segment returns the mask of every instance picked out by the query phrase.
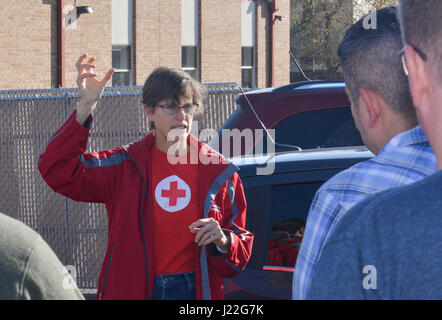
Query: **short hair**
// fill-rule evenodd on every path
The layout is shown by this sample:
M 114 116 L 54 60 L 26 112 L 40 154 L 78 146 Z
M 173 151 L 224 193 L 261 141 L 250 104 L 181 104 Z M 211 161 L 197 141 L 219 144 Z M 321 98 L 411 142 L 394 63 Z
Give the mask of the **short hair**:
M 161 66 L 156 68 L 147 78 L 143 87 L 142 94 L 142 103 L 148 107 L 154 108 L 163 100 L 170 100 L 170 103 L 178 105 L 183 97 L 191 97 L 194 103 L 199 106 L 195 113 L 197 117 L 201 115 L 203 110 L 202 102 L 205 98 L 207 91 L 205 87 L 197 81 L 192 78 L 188 73 L 180 69 Z M 154 123 L 149 122 L 149 130 L 153 130 L 155 128 Z
M 442 19 L 442 0 L 401 0 L 399 6 L 399 17 L 401 25 L 404 44 L 411 44 L 417 47 L 423 51 L 427 57 L 428 61 L 438 80 L 442 83 L 442 29 L 440 26 Z
M 376 25 L 372 30 L 363 25 L 365 17 L 360 19 L 347 30 L 338 50 L 338 55 L 341 59 L 344 79 L 354 105 L 359 108 L 359 88 L 369 88 L 376 91 L 389 106 L 392 110 L 401 115 L 403 119 L 410 123 L 415 123 L 417 118 L 410 91 L 407 77 L 404 72 L 400 58 L 398 54 L 402 47 L 401 34 L 396 7 L 390 7 L 377 10 Z
M 292 219 L 288 219 L 280 221 L 274 224 L 271 229 L 273 231 L 287 231 L 294 234 L 298 231 L 303 227 L 305 227 L 306 223 L 305 220 L 298 218 L 290 218 Z

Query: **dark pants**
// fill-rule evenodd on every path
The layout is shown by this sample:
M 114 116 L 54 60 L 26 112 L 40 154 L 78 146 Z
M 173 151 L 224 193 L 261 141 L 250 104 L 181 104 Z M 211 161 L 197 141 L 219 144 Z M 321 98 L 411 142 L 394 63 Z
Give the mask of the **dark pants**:
M 154 277 L 154 289 L 153 300 L 196 300 L 196 273 L 194 272 L 192 273 L 187 273 L 165 274 Z

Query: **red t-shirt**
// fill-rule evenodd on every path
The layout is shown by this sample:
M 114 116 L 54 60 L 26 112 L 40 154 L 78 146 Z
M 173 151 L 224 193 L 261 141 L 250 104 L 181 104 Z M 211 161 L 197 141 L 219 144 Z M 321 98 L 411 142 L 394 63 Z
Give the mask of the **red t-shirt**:
M 199 218 L 198 213 L 197 190 L 197 165 L 189 162 L 172 164 L 167 160 L 167 154 L 162 152 L 154 146 L 152 158 L 153 164 L 152 180 L 154 204 L 154 230 L 155 270 L 155 275 L 173 273 L 194 272 L 196 269 L 195 263 L 197 246 L 194 242 L 195 235 L 190 232 L 188 227 Z M 182 160 L 186 159 L 189 160 L 187 155 Z

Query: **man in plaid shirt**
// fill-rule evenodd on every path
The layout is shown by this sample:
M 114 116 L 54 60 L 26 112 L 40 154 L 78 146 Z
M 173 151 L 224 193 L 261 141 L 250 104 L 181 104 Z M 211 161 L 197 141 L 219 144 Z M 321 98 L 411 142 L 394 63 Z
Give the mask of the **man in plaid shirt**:
M 398 53 L 402 47 L 400 28 L 396 15 L 396 7 L 390 7 L 377 11 L 376 28 L 367 28 L 366 17 L 361 19 L 350 27 L 340 45 L 338 54 L 341 59 L 347 94 L 351 103 L 351 108 L 355 123 L 367 148 L 377 156 L 358 164 L 338 174 L 324 184 L 318 191 L 313 201 L 308 215 L 304 237 L 296 263 L 293 279 L 292 299 L 305 299 L 324 245 L 337 224 L 347 211 L 359 202 L 378 192 L 403 185 L 410 184 L 436 172 L 436 160 L 427 138 L 418 123 L 407 81 Z

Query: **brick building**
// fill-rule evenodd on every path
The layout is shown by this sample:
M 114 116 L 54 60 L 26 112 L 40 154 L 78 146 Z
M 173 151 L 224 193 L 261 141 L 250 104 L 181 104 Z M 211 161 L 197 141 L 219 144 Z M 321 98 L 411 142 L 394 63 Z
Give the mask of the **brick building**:
M 97 72 L 101 76 L 111 65 L 117 69 L 113 85 L 142 85 L 148 74 L 157 66 L 164 65 L 182 68 L 202 82 L 235 82 L 243 86 L 258 87 L 279 86 L 290 82 L 290 58 L 288 53 L 290 45 L 290 0 L 90 0 L 51 0 L 20 0 L 16 1 L 0 0 L 5 15 L 0 21 L 0 47 L 3 55 L 0 61 L 0 89 L 12 89 L 66 87 L 75 87 L 76 71 L 74 65 L 78 56 L 84 52 L 96 56 Z M 67 17 L 75 6 L 91 6 L 94 13 L 82 14 L 66 27 Z

